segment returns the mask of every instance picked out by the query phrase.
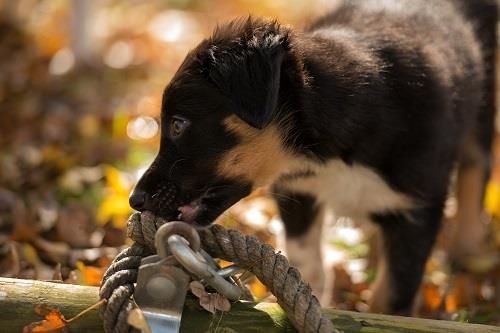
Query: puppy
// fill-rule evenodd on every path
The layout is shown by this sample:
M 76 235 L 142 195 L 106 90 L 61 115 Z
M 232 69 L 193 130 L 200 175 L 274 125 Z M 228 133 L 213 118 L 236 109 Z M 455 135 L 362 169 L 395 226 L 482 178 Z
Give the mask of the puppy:
M 316 291 L 321 293 L 324 284 L 318 238 L 324 212 L 332 208 L 335 214 L 375 222 L 382 231 L 385 256 L 381 263 L 371 306 L 372 311 L 402 314 L 409 314 L 424 271 L 424 267 L 438 232 L 453 167 L 459 167 L 459 183 L 474 184 L 457 195 L 463 217 L 478 218 L 484 180 L 488 173 L 488 162 L 493 133 L 497 6 L 495 1 L 400 0 L 396 1 L 359 0 L 345 2 L 335 11 L 316 21 L 303 32 L 295 31 L 274 21 L 251 18 L 236 20 L 217 28 L 211 37 L 203 41 L 189 53 L 164 92 L 161 114 L 161 142 L 158 156 L 140 180 L 130 198 L 131 207 L 140 211 L 148 210 L 167 218 L 180 218 L 186 222 L 204 227 L 257 186 L 272 185 L 289 241 L 289 255 Z

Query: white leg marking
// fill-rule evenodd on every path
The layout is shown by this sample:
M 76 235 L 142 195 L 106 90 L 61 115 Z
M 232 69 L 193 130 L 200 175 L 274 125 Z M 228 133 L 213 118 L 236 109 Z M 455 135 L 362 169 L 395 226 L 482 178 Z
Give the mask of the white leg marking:
M 299 270 L 304 281 L 310 284 L 314 294 L 316 295 L 323 306 L 327 306 L 331 303 L 332 293 L 332 279 L 329 274 L 325 274 L 325 269 L 323 265 L 322 240 L 321 232 L 323 227 L 323 222 L 324 212 L 322 209 L 318 214 L 307 233 L 299 237 L 286 239 L 286 254 L 291 264 Z

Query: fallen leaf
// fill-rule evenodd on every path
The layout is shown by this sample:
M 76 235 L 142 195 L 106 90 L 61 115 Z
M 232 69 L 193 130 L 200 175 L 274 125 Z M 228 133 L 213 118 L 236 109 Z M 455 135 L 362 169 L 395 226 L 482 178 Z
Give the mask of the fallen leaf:
M 215 294 L 210 294 L 213 298 L 214 305 L 216 309 L 222 311 L 222 312 L 226 312 L 230 311 L 231 307 L 231 304 L 227 298 L 217 293 L 213 293 Z
M 35 248 L 39 250 L 43 253 L 54 262 L 66 262 L 69 256 L 71 248 L 68 244 L 61 242 L 57 242 L 49 241 L 41 237 L 35 237 L 32 242 Z
M 31 245 L 27 243 L 23 243 L 21 249 L 23 258 L 30 264 L 35 267 L 39 266 L 41 261 L 35 248 Z
M 254 278 L 252 282 L 248 284 L 248 286 L 252 294 L 257 300 L 261 300 L 268 296 L 269 295 L 269 291 L 267 287 L 263 284 L 262 284 L 260 280 L 256 278 Z
M 11 239 L 16 241 L 25 242 L 30 241 L 35 238 L 38 234 L 39 230 L 39 228 L 37 225 L 19 222 L 15 224 L 15 227 L 13 233 L 12 231 Z
M 457 311 L 462 308 L 464 308 L 469 304 L 473 297 L 474 291 L 476 287 L 475 283 L 469 274 L 461 273 L 462 274 L 457 274 L 452 282 L 453 284 L 445 298 L 445 309 L 447 313 L 452 313 Z
M 199 298 L 200 298 L 204 295 L 207 294 L 205 290 L 205 288 L 201 282 L 197 281 L 192 281 L 189 286 L 190 286 L 190 290 L 193 294 Z
M 88 208 L 82 205 L 71 204 L 62 209 L 57 220 L 56 229 L 60 240 L 65 242 L 75 248 L 82 248 L 90 246 L 90 237 L 93 230 L 92 225 L 93 223 L 91 215 L 88 210 Z
M 200 299 L 200 306 L 209 312 L 214 313 L 218 310 L 224 312 L 228 312 L 231 307 L 229 300 L 225 297 L 217 293 L 209 293 L 205 291 L 205 287 L 198 281 L 192 281 L 190 284 L 190 289 L 193 294 Z
M 104 271 L 104 270 L 105 269 L 91 266 L 86 266 L 83 262 L 79 261 L 76 264 L 78 270 L 82 273 L 83 277 L 83 282 L 85 285 L 98 286 L 100 285 Z
M 128 216 L 132 211 L 129 205 L 128 199 L 132 184 L 123 172 L 113 167 L 108 165 L 105 169 L 106 189 L 108 193 L 105 198 L 101 203 L 98 209 L 97 216 L 97 222 L 104 224 L 111 220 L 114 227 L 123 229 L 126 225 Z
M 57 281 L 63 281 L 61 269 L 61 265 L 59 262 L 54 269 L 54 274 L 53 272 L 52 280 Z
M 486 187 L 484 198 L 484 207 L 487 212 L 492 215 L 498 217 L 500 216 L 500 184 L 491 180 Z
M 4 244 L 6 248 L 7 253 L 4 253 L 0 258 L 0 275 L 3 277 L 17 277 L 21 270 L 21 265 L 19 253 L 19 249 L 14 242 L 8 240 L 6 236 L 0 236 L 0 242 L 5 242 Z
M 140 309 L 136 308 L 137 309 L 132 309 L 129 313 L 127 319 L 127 323 L 135 328 L 140 330 L 144 333 L 151 333 L 151 330 L 145 319 L 144 315 Z
M 206 293 L 200 297 L 200 306 L 202 307 L 209 312 L 211 312 L 213 315 L 215 312 L 215 303 L 209 293 Z
M 38 305 L 34 308 L 36 313 L 45 317 L 45 319 L 41 321 L 32 323 L 27 325 L 23 328 L 23 333 L 30 333 L 34 332 L 45 333 L 58 333 L 67 332 L 67 321 L 58 309 L 48 307 L 44 305 Z
M 438 286 L 435 285 L 430 283 L 426 283 L 422 286 L 423 306 L 426 312 L 432 312 L 437 311 L 440 306 L 442 302 L 442 296 L 439 290 Z
M 231 307 L 229 300 L 225 297 L 217 293 L 207 293 L 200 297 L 200 305 L 206 310 L 214 314 L 217 310 L 224 312 L 230 311 Z
M 217 309 L 218 310 L 224 312 L 228 312 L 231 308 L 231 304 L 227 298 L 217 293 L 207 293 L 207 294 L 201 297 L 200 298 L 200 304 L 203 308 L 212 313 L 215 313 Z
M 82 279 L 82 274 L 81 272 L 76 270 L 73 270 L 69 272 L 68 277 L 64 282 L 70 284 L 80 284 L 80 283 Z

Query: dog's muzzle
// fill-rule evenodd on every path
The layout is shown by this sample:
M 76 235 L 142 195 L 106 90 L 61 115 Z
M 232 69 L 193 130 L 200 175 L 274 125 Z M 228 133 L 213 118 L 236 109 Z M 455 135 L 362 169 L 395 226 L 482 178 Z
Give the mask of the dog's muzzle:
M 160 184 L 151 194 L 138 187 L 135 188 L 129 198 L 129 204 L 134 209 L 141 212 L 146 210 L 154 212 L 158 215 L 166 218 L 169 217 L 175 217 L 177 211 L 178 195 L 179 191 L 176 185 L 170 182 Z

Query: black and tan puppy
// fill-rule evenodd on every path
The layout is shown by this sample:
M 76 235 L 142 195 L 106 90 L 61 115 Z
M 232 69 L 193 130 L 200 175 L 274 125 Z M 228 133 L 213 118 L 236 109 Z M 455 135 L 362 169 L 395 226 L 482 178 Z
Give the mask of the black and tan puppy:
M 318 292 L 322 284 L 318 235 L 324 211 L 331 209 L 338 215 L 369 220 L 379 225 L 383 233 L 385 254 L 372 306 L 373 311 L 409 313 L 439 227 L 453 167 L 459 167 L 459 184 L 473 184 L 459 194 L 460 212 L 467 218 L 477 219 L 493 133 L 494 101 L 494 66 L 497 12 L 496 1 L 395 0 L 391 1 L 348 1 L 301 33 L 274 22 L 251 18 L 234 21 L 222 26 L 189 53 L 164 93 L 161 118 L 162 137 L 158 156 L 137 185 L 129 201 L 136 210 L 149 210 L 168 218 L 180 218 L 189 223 L 208 225 L 219 215 L 257 186 L 272 185 L 291 245 L 290 255 Z

